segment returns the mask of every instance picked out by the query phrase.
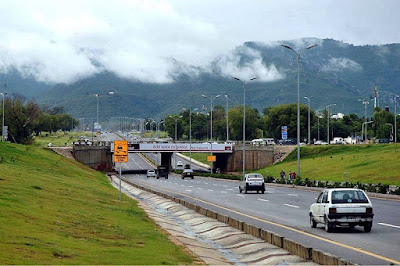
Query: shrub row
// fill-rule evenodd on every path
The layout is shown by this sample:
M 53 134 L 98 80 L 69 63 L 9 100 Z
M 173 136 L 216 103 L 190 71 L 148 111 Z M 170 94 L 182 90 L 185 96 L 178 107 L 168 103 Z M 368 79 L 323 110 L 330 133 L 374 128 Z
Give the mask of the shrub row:
M 389 191 L 389 185 L 380 183 L 376 184 L 367 184 L 359 182 L 338 182 L 324 181 L 312 180 L 308 178 L 304 178 L 298 177 L 291 183 L 289 179 L 279 178 L 275 178 L 272 176 L 265 176 L 264 179 L 266 183 L 287 184 L 291 184 L 308 187 L 333 188 L 357 188 L 366 191 L 375 193 L 400 195 L 400 187 L 396 187 Z M 214 174 L 208 173 L 196 172 L 195 175 L 199 176 L 203 176 L 223 179 L 240 180 L 242 175 L 223 174 L 219 174 L 215 173 Z M 182 171 L 176 171 L 177 173 Z

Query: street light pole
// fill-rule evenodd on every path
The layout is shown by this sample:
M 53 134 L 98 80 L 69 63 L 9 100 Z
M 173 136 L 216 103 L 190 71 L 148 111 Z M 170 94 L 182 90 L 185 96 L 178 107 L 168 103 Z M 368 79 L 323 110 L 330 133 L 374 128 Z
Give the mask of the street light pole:
M 390 125 L 391 127 L 391 135 L 390 140 L 393 141 L 394 130 L 393 129 L 393 124 L 391 123 L 385 123 L 385 125 Z
M 362 103 L 364 106 L 364 122 L 367 122 L 367 106 L 369 103 L 370 102 L 365 99 L 361 100 L 361 99 L 358 100 L 363 102 Z M 365 138 L 364 141 L 366 141 Z M 362 130 L 364 129 L 363 127 Z
M 192 137 L 191 134 L 192 136 L 191 131 L 191 122 L 192 118 L 191 120 L 192 112 L 190 108 L 188 109 L 189 111 L 189 137 L 190 153 L 190 169 L 192 169 L 192 164 L 191 149 L 192 151 L 191 146 L 191 144 L 192 140 L 191 142 Z M 194 111 L 198 110 L 198 108 L 196 108 L 192 111 Z
M 7 93 L 0 93 L 2 95 L 3 99 L 2 104 L 3 102 L 2 115 L 2 140 L 4 143 L 5 139 L 4 133 L 5 119 L 5 115 L 4 111 L 5 107 L 5 95 L 7 95 Z
M 327 114 L 327 141 L 328 145 L 330 143 L 329 134 L 329 123 L 330 113 L 329 108 L 330 106 L 334 106 L 337 104 L 331 104 L 326 106 Z
M 293 48 L 288 45 L 282 44 L 281 46 L 290 50 L 294 52 L 296 55 L 298 63 L 298 80 L 297 99 L 297 175 L 301 177 L 300 170 L 300 59 L 301 59 L 300 55 L 300 51 L 296 52 Z M 306 50 L 310 49 L 316 46 L 317 46 L 317 44 L 313 44 L 306 47 Z
M 310 102 L 313 97 L 314 96 L 308 97 L 306 96 L 303 98 L 307 99 L 308 103 L 308 144 L 311 144 L 311 139 L 310 124 Z
M 235 79 L 243 83 L 244 92 L 244 96 L 243 101 L 244 101 L 243 108 L 243 152 L 242 156 L 243 162 L 243 177 L 245 174 L 245 130 L 246 114 L 245 110 L 246 104 L 246 93 L 245 95 L 246 90 L 246 86 L 248 82 L 256 79 L 256 76 L 248 80 L 250 81 L 245 82 L 239 79 L 240 78 L 232 77 Z
M 211 152 L 211 156 L 213 156 L 212 144 L 213 138 L 213 101 L 221 96 L 219 95 L 215 96 L 214 98 L 210 98 L 211 100 L 211 129 L 210 138 Z M 213 172 L 213 161 L 211 161 L 211 175 Z M 203 94 L 202 97 L 207 98 L 207 96 Z
M 365 142 L 367 139 L 367 124 L 375 122 L 373 121 L 367 121 L 369 122 L 364 122 L 362 125 L 363 129 L 365 125 Z
M 397 143 L 397 123 L 396 119 L 397 115 L 397 98 L 399 98 L 399 97 L 397 94 L 394 98 L 395 109 L 394 122 L 394 138 L 395 138 L 394 142 Z M 4 115 L 3 116 L 4 118 Z
M 226 139 L 227 143 L 229 139 L 229 131 L 228 122 L 229 118 L 228 113 L 228 96 L 227 94 L 225 95 L 226 101 Z

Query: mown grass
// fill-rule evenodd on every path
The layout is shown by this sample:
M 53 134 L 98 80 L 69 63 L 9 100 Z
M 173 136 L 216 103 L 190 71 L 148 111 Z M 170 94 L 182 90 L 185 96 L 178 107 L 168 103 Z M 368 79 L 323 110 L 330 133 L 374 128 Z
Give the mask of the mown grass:
M 92 170 L 74 161 L 58 155 L 48 150 L 32 146 L 0 143 L 0 264 L 189 264 L 193 263 L 194 258 L 179 247 L 170 242 L 167 236 L 159 230 L 156 224 L 146 216 L 145 212 L 137 206 L 137 202 L 125 196 L 122 197 L 122 202 L 118 201 L 118 191 L 111 186 L 104 174 Z
M 336 145 L 301 147 L 301 177 L 317 180 L 340 182 L 349 181 L 349 182 L 376 183 L 390 184 L 400 186 L 400 144 L 381 144 L 379 145 Z M 289 171 L 297 171 L 297 156 L 295 149 L 283 162 L 258 170 L 257 172 L 279 178 L 279 174 L 282 169 L 288 174 Z
M 91 140 L 92 135 L 91 133 L 81 132 L 63 132 L 57 131 L 59 132 L 55 132 L 51 135 L 47 132 L 42 132 L 39 136 L 35 136 L 34 139 L 34 143 L 36 146 L 45 147 L 50 143 L 52 143 L 52 146 L 67 146 L 64 144 L 68 143 L 68 146 L 72 146 L 72 142 L 77 140 L 80 136 L 84 136 L 90 139 Z M 96 134 L 94 134 L 94 139 L 96 139 Z
M 210 156 L 210 153 L 193 153 L 191 154 L 192 158 L 193 159 L 202 163 L 209 165 L 211 165 L 210 162 L 207 161 L 207 156 Z M 188 157 L 190 156 L 190 153 L 181 153 L 184 155 Z

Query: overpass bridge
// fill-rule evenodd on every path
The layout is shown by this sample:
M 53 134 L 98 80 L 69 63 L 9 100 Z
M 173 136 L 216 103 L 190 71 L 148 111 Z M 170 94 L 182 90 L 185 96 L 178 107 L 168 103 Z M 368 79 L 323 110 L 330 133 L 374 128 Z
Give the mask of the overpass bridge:
M 243 147 L 242 143 L 155 143 L 128 143 L 128 152 L 134 153 L 147 152 L 161 153 L 161 165 L 167 165 L 171 170 L 171 160 L 172 154 L 178 152 L 209 153 L 213 152 L 216 157 L 216 162 L 213 164 L 215 169 L 219 168 L 223 172 L 232 172 L 241 171 L 243 163 L 242 155 Z M 88 145 L 74 145 L 73 154 L 76 159 L 86 164 L 87 158 L 97 158 L 102 161 L 97 162 L 103 170 L 105 165 L 112 165 L 112 161 L 114 149 L 113 142 L 105 142 L 99 141 L 96 145 L 92 146 Z M 261 168 L 274 163 L 274 147 L 270 145 L 268 146 L 254 146 L 250 144 L 246 144 L 246 170 L 252 170 Z M 96 162 L 90 161 L 90 166 L 96 169 Z M 95 153 L 102 153 L 96 157 Z

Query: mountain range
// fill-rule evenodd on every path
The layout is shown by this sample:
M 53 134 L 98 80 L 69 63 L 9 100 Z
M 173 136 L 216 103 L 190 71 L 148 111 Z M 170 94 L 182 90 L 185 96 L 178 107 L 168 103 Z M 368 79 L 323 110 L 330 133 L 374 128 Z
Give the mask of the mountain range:
M 303 104 L 307 103 L 303 96 L 312 96 L 311 105 L 312 110 L 323 110 L 326 105 L 336 103 L 332 112 L 364 114 L 364 107 L 359 99 L 372 99 L 375 87 L 379 90 L 379 105 L 393 107 L 393 96 L 400 94 L 400 44 L 374 45 L 357 46 L 330 39 L 305 38 L 291 41 L 279 41 L 271 43 L 247 42 L 216 58 L 207 66 L 191 66 L 172 59 L 175 67 L 171 73 L 172 83 L 148 83 L 122 77 L 115 73 L 105 70 L 92 76 L 80 79 L 70 84 L 51 84 L 35 80 L 32 76 L 24 76 L 14 68 L 0 74 L 0 81 L 7 84 L 6 92 L 21 94 L 51 108 L 57 106 L 63 106 L 66 112 L 77 118 L 84 117 L 88 119 L 96 117 L 96 99 L 95 94 L 99 94 L 100 120 L 105 120 L 111 117 L 163 118 L 168 114 L 177 114 L 184 108 L 200 108 L 204 106 L 210 110 L 210 98 L 204 99 L 201 95 L 213 96 L 222 95 L 219 99 L 214 99 L 214 105 L 226 106 L 225 94 L 229 95 L 229 107 L 243 104 L 243 84 L 231 77 L 235 76 L 245 81 L 253 77 L 258 78 L 246 84 L 246 104 L 260 111 L 264 108 L 280 104 L 297 102 L 297 58 L 294 52 L 281 46 L 286 43 L 295 49 L 307 47 L 308 44 L 318 44 L 314 48 L 307 50 L 300 50 L 300 80 L 301 100 Z M 368 107 L 368 116 L 372 116 L 373 106 L 372 100 Z M 113 91 L 113 95 L 108 94 Z

